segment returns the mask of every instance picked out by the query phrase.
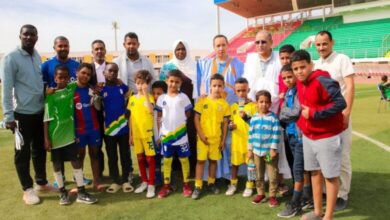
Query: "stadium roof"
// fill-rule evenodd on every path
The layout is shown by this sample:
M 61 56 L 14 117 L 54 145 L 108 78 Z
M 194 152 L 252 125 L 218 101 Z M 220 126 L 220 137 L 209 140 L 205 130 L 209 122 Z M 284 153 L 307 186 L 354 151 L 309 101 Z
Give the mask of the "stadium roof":
M 214 4 L 219 6 L 234 13 L 246 18 L 250 18 L 263 16 L 287 12 L 296 11 L 308 8 L 318 7 L 332 4 L 332 0 L 214 0 Z

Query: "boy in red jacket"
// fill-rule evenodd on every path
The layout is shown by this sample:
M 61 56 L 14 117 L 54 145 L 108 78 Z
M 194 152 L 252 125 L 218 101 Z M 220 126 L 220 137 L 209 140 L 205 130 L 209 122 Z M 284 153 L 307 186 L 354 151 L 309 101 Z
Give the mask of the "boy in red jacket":
M 339 187 L 339 178 L 341 167 L 342 150 L 340 134 L 345 128 L 343 122 L 342 110 L 346 107 L 346 103 L 341 93 L 339 84 L 334 80 L 331 79 L 329 73 L 321 70 L 313 70 L 313 65 L 309 53 L 303 50 L 298 50 L 291 55 L 291 63 L 293 71 L 297 78 L 298 99 L 301 104 L 301 116 L 297 123 L 303 134 L 304 167 L 306 171 L 311 171 L 314 203 L 314 212 L 305 214 L 301 219 L 332 219 L 338 191 Z M 327 196 L 326 201 L 326 211 L 324 216 L 322 209 L 322 193 L 324 178 L 325 178 Z

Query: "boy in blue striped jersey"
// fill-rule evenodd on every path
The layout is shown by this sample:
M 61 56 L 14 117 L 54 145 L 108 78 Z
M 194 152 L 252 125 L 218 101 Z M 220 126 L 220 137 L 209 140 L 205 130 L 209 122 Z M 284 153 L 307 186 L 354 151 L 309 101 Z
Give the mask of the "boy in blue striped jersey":
M 278 144 L 281 138 L 281 127 L 277 116 L 269 110 L 271 106 L 271 94 L 265 90 L 261 90 L 256 93 L 256 103 L 259 111 L 251 119 L 249 133 L 248 156 L 249 158 L 253 158 L 256 166 L 256 184 L 257 194 L 252 203 L 254 204 L 258 204 L 266 201 L 264 186 L 264 180 L 265 170 L 267 167 L 267 172 L 269 179 L 269 205 L 271 208 L 279 205 L 276 196 L 278 185 L 277 181 L 278 169 Z

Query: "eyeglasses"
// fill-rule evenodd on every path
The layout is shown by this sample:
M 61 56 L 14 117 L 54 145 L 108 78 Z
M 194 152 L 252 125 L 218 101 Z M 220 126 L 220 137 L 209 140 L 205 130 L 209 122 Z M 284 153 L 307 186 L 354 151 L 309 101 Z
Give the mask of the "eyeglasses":
M 260 44 L 267 44 L 268 42 L 264 40 L 259 40 L 255 41 L 255 44 L 259 45 Z

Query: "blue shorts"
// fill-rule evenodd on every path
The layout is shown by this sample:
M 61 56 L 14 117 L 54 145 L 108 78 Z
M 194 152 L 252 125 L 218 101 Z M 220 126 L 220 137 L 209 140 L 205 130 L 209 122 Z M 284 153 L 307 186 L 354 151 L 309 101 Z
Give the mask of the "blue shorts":
M 81 135 L 76 135 L 79 141 L 76 145 L 80 148 L 84 148 L 88 145 L 89 146 L 97 147 L 101 146 L 102 141 L 100 131 L 98 130 L 90 130 L 86 133 Z
M 189 144 L 187 141 L 186 143 L 178 145 L 162 144 L 162 148 L 161 151 L 163 156 L 166 157 L 170 157 L 174 156 L 175 153 L 175 151 L 178 157 L 189 157 L 191 153 L 190 152 Z

